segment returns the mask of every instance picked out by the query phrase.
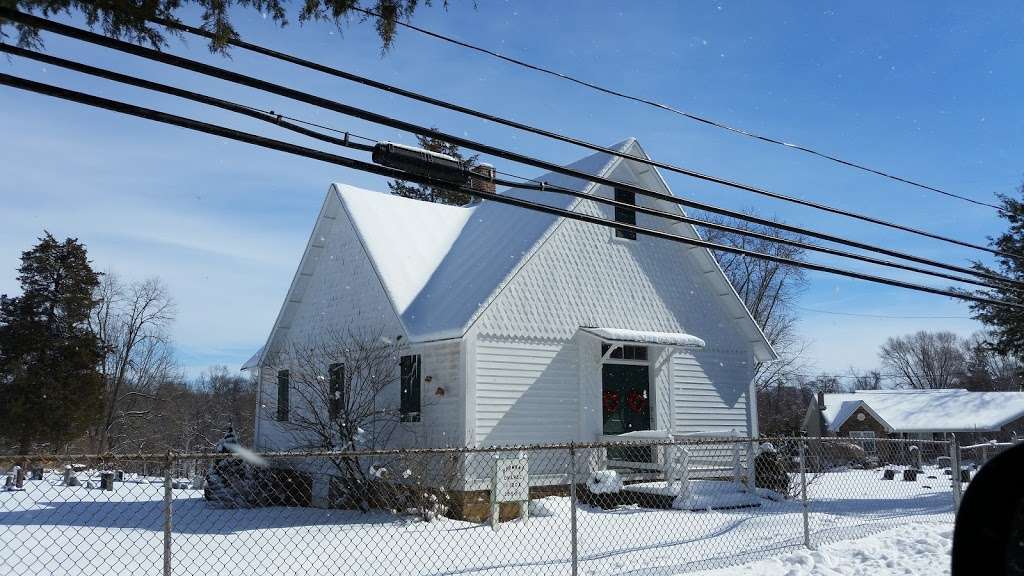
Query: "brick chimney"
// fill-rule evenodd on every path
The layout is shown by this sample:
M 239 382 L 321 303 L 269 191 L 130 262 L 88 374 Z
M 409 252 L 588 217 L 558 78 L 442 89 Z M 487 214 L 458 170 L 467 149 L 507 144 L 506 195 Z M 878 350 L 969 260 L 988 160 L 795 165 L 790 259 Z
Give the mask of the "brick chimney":
M 470 177 L 469 187 L 482 192 L 494 194 L 496 190 L 494 179 L 495 177 L 495 169 L 493 165 L 485 163 L 481 163 L 474 166 L 470 171 L 477 176 Z M 472 198 L 470 204 L 474 204 L 479 202 L 480 198 Z

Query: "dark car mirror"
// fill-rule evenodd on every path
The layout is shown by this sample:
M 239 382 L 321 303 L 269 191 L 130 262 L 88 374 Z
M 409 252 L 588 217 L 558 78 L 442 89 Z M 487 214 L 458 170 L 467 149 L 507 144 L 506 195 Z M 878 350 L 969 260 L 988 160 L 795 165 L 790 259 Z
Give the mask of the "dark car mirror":
M 980 575 L 993 576 L 1024 576 L 1024 445 L 1017 445 L 996 456 L 982 467 L 969 484 L 956 517 L 952 554 L 952 576 Z

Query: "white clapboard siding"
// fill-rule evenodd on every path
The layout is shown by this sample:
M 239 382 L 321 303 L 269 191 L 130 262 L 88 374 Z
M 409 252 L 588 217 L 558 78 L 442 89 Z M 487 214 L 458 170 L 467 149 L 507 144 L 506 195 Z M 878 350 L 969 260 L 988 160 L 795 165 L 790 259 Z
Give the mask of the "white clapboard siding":
M 744 436 L 748 436 L 750 415 L 748 411 L 749 389 L 752 373 L 751 361 L 741 354 L 703 351 L 692 353 L 677 353 L 673 359 L 672 382 L 673 432 L 682 434 L 708 431 L 723 432 L 734 430 Z
M 505 340 L 481 338 L 476 347 L 476 440 L 481 445 L 499 445 L 567 441 L 574 439 L 577 428 L 577 402 L 578 390 L 577 353 L 572 342 L 516 342 Z

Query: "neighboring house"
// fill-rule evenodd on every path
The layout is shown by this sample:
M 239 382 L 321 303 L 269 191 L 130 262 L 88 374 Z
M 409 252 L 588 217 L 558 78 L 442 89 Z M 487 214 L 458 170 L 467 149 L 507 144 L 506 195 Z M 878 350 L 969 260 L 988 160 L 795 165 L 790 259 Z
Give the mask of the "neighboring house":
M 870 449 L 874 445 L 870 440 L 889 438 L 906 438 L 930 440 L 943 440 L 953 433 L 962 441 L 1009 440 L 1024 432 L 1024 392 L 973 392 L 963 389 L 940 389 L 936 390 L 903 390 L 859 391 L 851 393 L 818 394 L 808 406 L 804 427 L 810 436 L 837 436 L 857 438 Z
M 485 201 L 462 207 L 439 205 L 335 183 L 329 188 L 297 272 L 264 348 L 246 366 L 261 382 L 256 428 L 256 449 L 277 450 L 295 447 L 287 429 L 288 360 L 282 356 L 289 342 L 314 342 L 327 330 L 379 329 L 403 343 L 402 363 L 415 385 L 382 393 L 381 401 L 401 408 L 405 422 L 389 443 L 394 446 L 481 446 L 562 442 L 593 442 L 607 436 L 642 430 L 664 430 L 674 434 L 734 431 L 741 436 L 757 435 L 757 419 L 752 382 L 756 363 L 774 360 L 773 350 L 708 250 Z M 562 195 L 529 191 L 503 193 L 696 238 L 695 228 Z M 572 168 L 671 194 L 655 168 L 599 152 L 573 163 Z M 680 206 L 550 173 L 539 180 L 680 214 Z M 615 147 L 629 154 L 647 157 L 634 138 Z

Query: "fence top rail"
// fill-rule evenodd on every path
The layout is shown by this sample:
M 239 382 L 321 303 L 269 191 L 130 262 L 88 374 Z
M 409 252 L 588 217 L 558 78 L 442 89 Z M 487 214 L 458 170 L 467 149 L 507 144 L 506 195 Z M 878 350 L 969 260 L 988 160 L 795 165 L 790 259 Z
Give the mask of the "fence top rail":
M 727 437 L 717 436 L 695 437 L 686 436 L 660 440 L 654 439 L 581 443 L 560 443 L 473 447 L 403 448 L 353 450 L 304 450 L 232 453 L 212 452 L 115 453 L 97 454 L 84 453 L 9 455 L 0 455 L 0 462 L 27 462 L 42 463 L 65 462 L 138 462 L 165 463 L 186 460 L 217 460 L 227 458 L 278 460 L 301 458 L 352 458 L 376 456 L 401 456 L 419 454 L 486 454 L 592 449 L 615 447 L 720 445 L 724 446 L 772 443 L 820 442 L 825 444 L 858 442 L 865 439 L 842 437 Z M 949 441 L 878 438 L 873 438 L 872 442 L 927 446 L 948 446 Z M 987 443 L 967 448 L 974 448 L 994 445 Z

